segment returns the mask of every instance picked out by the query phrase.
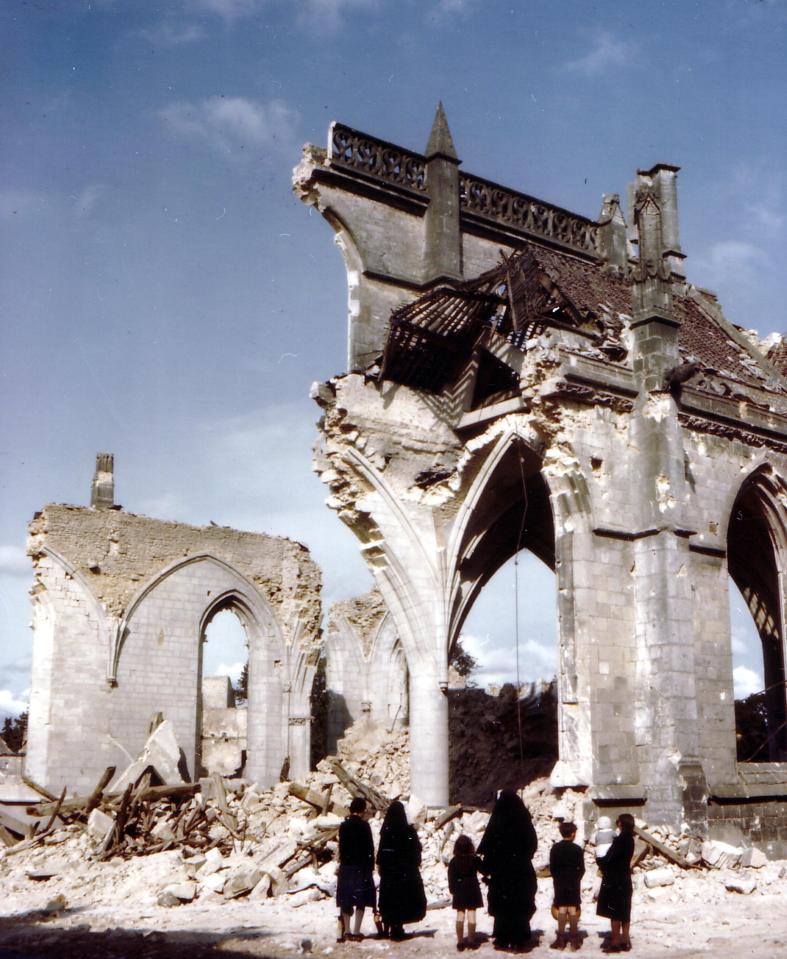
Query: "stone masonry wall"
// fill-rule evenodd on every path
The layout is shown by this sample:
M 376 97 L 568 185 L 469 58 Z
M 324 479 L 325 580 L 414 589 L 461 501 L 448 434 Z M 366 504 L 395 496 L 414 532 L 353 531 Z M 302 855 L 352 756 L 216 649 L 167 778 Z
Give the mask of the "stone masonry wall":
M 304 546 L 287 540 L 214 527 L 202 528 L 154 520 L 117 511 L 49 505 L 31 522 L 29 551 L 34 563 L 34 661 L 31 700 L 28 766 L 34 778 L 50 786 L 88 791 L 108 764 L 122 770 L 143 746 L 152 716 L 159 711 L 172 721 L 183 752 L 184 773 L 198 776 L 201 732 L 197 721 L 203 632 L 214 611 L 230 606 L 243 622 L 249 646 L 248 773 L 265 784 L 275 781 L 294 745 L 288 717 L 308 713 L 308 696 L 319 653 L 320 573 Z M 304 758 L 291 756 L 292 765 L 303 765 Z

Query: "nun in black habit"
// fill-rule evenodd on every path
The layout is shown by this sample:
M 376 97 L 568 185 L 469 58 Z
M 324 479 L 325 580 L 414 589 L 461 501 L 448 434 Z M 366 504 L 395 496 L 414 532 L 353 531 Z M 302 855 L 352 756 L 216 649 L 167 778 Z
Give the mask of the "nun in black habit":
M 377 862 L 380 878 L 378 906 L 385 932 L 395 940 L 404 938 L 404 924 L 421 921 L 426 912 L 426 898 L 419 869 L 421 861 L 421 845 L 414 827 L 408 824 L 403 803 L 394 800 L 387 810 L 381 830 L 377 858 Z
M 504 949 L 515 948 L 525 944 L 531 937 L 530 921 L 535 912 L 537 881 L 532 862 L 538 841 L 531 817 L 522 800 L 513 790 L 505 789 L 499 794 L 484 835 L 478 849 L 483 871 L 488 877 L 488 912 L 494 918 L 493 933 L 496 947 Z

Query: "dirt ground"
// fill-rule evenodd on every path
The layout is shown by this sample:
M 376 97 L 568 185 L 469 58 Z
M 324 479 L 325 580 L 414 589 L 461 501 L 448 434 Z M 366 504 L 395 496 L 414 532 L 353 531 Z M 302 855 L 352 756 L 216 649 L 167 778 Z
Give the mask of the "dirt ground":
M 174 909 L 117 902 L 117 906 L 80 904 L 49 918 L 40 912 L 48 895 L 41 883 L 30 894 L 28 910 L 21 909 L 18 895 L 0 907 L 0 959 L 100 959 L 138 959 L 223 957 L 276 957 L 282 959 L 309 954 L 336 959 L 355 956 L 411 959 L 455 954 L 454 913 L 449 907 L 430 909 L 424 922 L 410 928 L 411 937 L 399 944 L 372 937 L 371 916 L 366 916 L 363 930 L 371 936 L 360 943 L 335 943 L 335 908 L 328 898 L 293 909 L 281 900 L 198 901 Z M 646 959 L 661 957 L 719 956 L 770 959 L 784 954 L 787 937 L 787 883 L 782 879 L 746 897 L 725 890 L 723 873 L 687 875 L 665 889 L 635 891 L 632 931 L 632 954 Z M 551 880 L 541 879 L 532 942 L 528 952 L 534 956 L 553 955 L 554 923 L 549 914 Z M 609 924 L 595 915 L 592 903 L 585 902 L 581 924 L 583 939 L 579 955 L 598 956 Z M 483 912 L 478 918 L 482 944 L 476 955 L 492 955 L 491 919 Z

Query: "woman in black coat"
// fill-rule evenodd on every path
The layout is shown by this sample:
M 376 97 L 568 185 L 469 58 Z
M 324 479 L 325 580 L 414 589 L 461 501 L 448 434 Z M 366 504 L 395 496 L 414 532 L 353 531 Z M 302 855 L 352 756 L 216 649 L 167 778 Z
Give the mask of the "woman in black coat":
M 602 880 L 597 903 L 597 915 L 611 919 L 611 938 L 605 951 L 614 952 L 629 951 L 631 947 L 629 934 L 632 896 L 631 861 L 634 850 L 634 820 L 632 816 L 624 813 L 619 816 L 616 823 L 619 833 L 614 839 L 606 855 L 598 860 L 598 866 L 602 873 Z
M 538 841 L 531 817 L 520 797 L 512 790 L 502 790 L 498 797 L 484 835 L 478 849 L 484 874 L 488 875 L 488 912 L 494 919 L 493 933 L 497 947 L 505 949 L 519 947 L 531 939 L 530 921 L 535 912 L 535 901 L 537 882 L 532 860 L 537 848 Z
M 379 910 L 385 933 L 395 940 L 404 938 L 403 924 L 420 921 L 426 914 L 426 898 L 419 870 L 421 859 L 421 844 L 414 828 L 408 824 L 404 807 L 400 801 L 393 801 L 387 810 L 381 830 L 377 859 L 377 864 L 380 877 L 379 892 Z

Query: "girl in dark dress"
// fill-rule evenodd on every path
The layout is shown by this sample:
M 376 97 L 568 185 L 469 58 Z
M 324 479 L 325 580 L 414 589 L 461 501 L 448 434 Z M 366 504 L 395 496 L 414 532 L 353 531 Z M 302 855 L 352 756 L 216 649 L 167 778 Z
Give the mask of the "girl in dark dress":
M 511 789 L 500 791 L 478 850 L 482 860 L 482 871 L 489 876 L 488 911 L 494 918 L 493 933 L 497 949 L 517 948 L 531 939 L 530 921 L 535 912 L 535 901 L 537 882 L 532 860 L 538 841 L 530 815 L 520 797 Z
M 404 807 L 400 801 L 393 801 L 387 810 L 381 830 L 377 859 L 377 864 L 380 877 L 379 892 L 379 910 L 385 934 L 396 940 L 404 939 L 404 924 L 421 921 L 426 914 L 426 898 L 419 870 L 421 859 L 421 844 L 414 828 L 408 824 Z
M 375 891 L 373 875 L 374 861 L 374 846 L 370 827 L 365 818 L 366 801 L 357 796 L 351 803 L 349 816 L 340 824 L 338 837 L 339 855 L 336 901 L 339 911 L 337 941 L 342 942 L 346 939 L 359 942 L 362 938 L 360 931 L 365 907 L 375 907 Z M 354 910 L 354 930 L 350 933 L 350 921 Z
M 456 911 L 457 950 L 462 951 L 466 946 L 471 949 L 478 948 L 475 937 L 476 927 L 476 909 L 483 906 L 483 901 L 478 876 L 481 864 L 480 858 L 476 855 L 472 840 L 466 835 L 459 835 L 454 847 L 454 854 L 448 866 L 448 884 L 452 897 L 452 905 Z M 465 914 L 467 914 L 467 943 L 464 939 Z
M 632 816 L 624 813 L 619 816 L 616 823 L 619 833 L 614 839 L 608 851 L 598 864 L 603 876 L 597 903 L 597 915 L 611 919 L 611 938 L 604 951 L 611 952 L 629 951 L 631 947 L 629 934 L 632 896 L 631 861 L 634 850 L 634 820 Z

